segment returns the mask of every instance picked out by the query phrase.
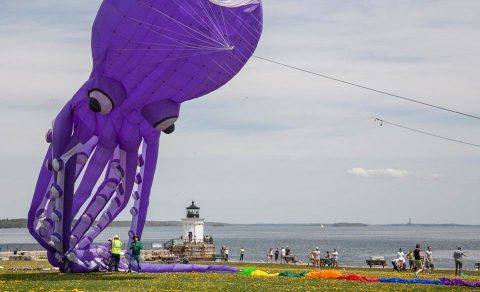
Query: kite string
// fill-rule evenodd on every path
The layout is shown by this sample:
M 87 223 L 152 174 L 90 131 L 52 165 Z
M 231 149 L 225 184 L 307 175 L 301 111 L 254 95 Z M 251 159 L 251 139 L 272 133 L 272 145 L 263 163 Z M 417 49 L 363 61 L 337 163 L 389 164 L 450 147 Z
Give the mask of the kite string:
M 131 20 L 140 24 L 144 24 L 150 27 L 150 31 L 154 31 L 155 32 L 161 36 L 164 36 L 168 38 L 173 39 L 173 37 L 170 37 L 165 34 L 163 34 L 163 31 L 165 31 L 176 34 L 182 37 L 185 37 L 185 35 L 181 33 L 171 30 L 165 28 L 160 26 L 143 21 L 132 17 L 127 16 L 127 18 Z M 181 38 L 175 39 L 179 42 L 183 42 L 192 46 L 195 46 L 207 48 L 224 48 L 224 46 L 216 47 L 212 47 L 212 43 L 199 37 L 189 33 L 192 39 L 193 39 L 200 42 L 204 42 L 206 44 L 201 45 L 188 42 L 184 40 L 179 39 Z M 154 28 L 158 28 L 160 31 L 155 30 Z M 158 45 L 162 45 L 159 42 Z
M 221 84 L 215 80 L 213 79 L 209 76 L 206 77 L 211 81 L 211 82 L 216 83 L 217 86 L 220 87 L 223 85 Z
M 164 37 L 180 45 L 184 45 L 186 47 L 202 49 L 207 50 L 218 49 L 218 47 L 207 47 L 201 46 L 197 44 L 187 42 L 179 40 L 180 39 L 175 39 L 171 37 L 161 33 L 152 28 L 150 28 L 150 31 L 162 37 Z
M 175 31 L 169 30 L 164 27 L 162 27 L 143 21 L 130 16 L 125 14 L 121 11 L 114 5 L 113 6 L 114 10 L 121 16 L 131 20 L 140 24 L 146 24 L 147 26 L 159 28 L 161 32 L 166 31 L 176 34 L 180 35 L 181 37 L 185 37 L 185 35 Z M 211 41 L 201 39 L 200 37 L 196 36 L 182 28 L 186 33 L 194 39 L 198 41 L 201 41 L 205 43 L 209 46 L 213 45 L 212 44 Z M 142 0 L 142 4 L 147 6 Z M 149 7 L 154 11 L 153 7 Z M 164 35 L 167 37 L 169 36 Z M 219 44 L 223 47 L 220 43 Z
M 480 120 L 480 116 L 474 115 L 440 106 L 409 98 L 395 94 L 362 85 L 344 80 L 322 74 L 312 71 L 291 65 L 256 55 L 253 55 L 254 58 L 275 64 L 305 73 L 313 75 L 345 84 L 378 93 L 392 97 L 415 103 L 445 111 L 464 116 Z
M 199 1 L 198 3 L 201 7 L 200 11 L 201 10 L 210 22 L 212 26 L 215 30 L 216 32 L 221 38 L 224 43 L 224 46 L 229 46 L 229 44 L 227 44 L 225 39 L 223 35 L 220 31 L 215 22 L 206 9 L 207 8 L 203 5 L 202 1 Z M 206 5 L 208 5 L 207 3 Z
M 188 58 L 201 56 L 211 54 L 215 52 L 211 51 L 207 51 L 205 52 L 194 52 L 196 53 L 190 52 L 186 52 L 183 54 L 176 55 L 169 57 L 165 57 L 160 60 L 162 61 L 155 62 L 145 63 L 141 63 L 138 65 L 145 66 L 155 66 L 161 64 L 165 61 L 178 60 Z
M 249 35 L 255 38 L 259 38 L 257 37 L 262 34 L 260 32 L 256 29 L 252 27 L 247 26 L 240 17 L 233 12 L 234 11 L 229 10 L 230 14 L 237 19 L 237 21 L 245 30 Z
M 211 36 L 211 37 L 205 34 L 194 29 L 178 20 L 168 15 L 157 9 L 152 6 L 150 6 L 147 4 L 142 0 L 140 0 L 140 3 L 154 11 L 158 13 L 166 18 L 171 20 L 181 27 L 185 28 L 198 34 L 201 35 L 206 38 L 209 39 L 214 42 L 221 46 L 225 46 L 225 44 L 221 43 L 222 42 L 218 40 L 213 38 L 213 36 Z
M 381 127 L 384 124 L 386 124 L 400 128 L 411 131 L 437 138 L 449 141 L 467 145 L 471 146 L 478 147 L 480 148 L 480 145 L 478 144 L 468 142 L 443 136 L 431 133 L 421 130 L 416 129 L 391 122 L 379 118 L 375 118 L 373 122 L 379 122 Z
M 425 103 L 411 99 L 406 98 L 378 90 L 360 85 L 324 75 L 304 69 L 293 66 L 272 60 L 265 58 L 259 56 L 253 55 L 253 57 L 289 68 L 329 79 L 369 90 L 399 98 L 404 99 L 436 108 L 458 114 L 477 119 L 480 119 L 480 117 L 465 113 Z M 480 144 L 477 144 L 447 137 L 416 129 L 391 122 L 378 118 L 374 118 L 374 122 L 380 122 L 380 126 L 386 124 L 414 132 L 436 138 L 441 139 L 448 141 L 462 144 L 480 148 Z
M 235 72 L 230 72 L 224 67 L 216 61 L 210 57 L 209 57 L 212 61 L 226 73 L 227 73 L 227 76 L 232 75 L 232 76 L 235 75 Z M 232 70 L 231 68 L 228 69 Z M 225 63 L 224 65 L 226 65 Z
M 211 9 L 209 9 L 211 12 L 213 16 L 211 17 L 215 20 L 216 26 L 215 26 L 220 35 L 226 44 L 229 46 L 231 45 L 227 40 L 225 36 L 228 34 L 228 31 L 223 32 L 220 22 L 212 7 L 214 4 L 210 3 L 209 4 L 205 4 L 205 6 L 207 6 Z M 221 7 L 220 5 L 219 7 Z M 210 14 L 209 12 L 208 14 Z
M 256 28 L 252 26 L 248 27 L 243 23 L 241 18 L 231 10 L 228 10 L 232 16 L 236 18 L 241 25 L 246 29 L 247 29 L 250 34 L 255 37 L 258 37 L 260 34 L 261 36 L 261 31 L 260 31 Z M 252 18 L 255 18 L 254 14 L 253 16 L 252 14 Z M 255 32 L 256 34 L 256 35 L 254 34 Z
M 197 41 L 205 43 L 203 45 L 191 43 L 180 39 L 181 38 L 175 39 L 173 36 L 171 37 L 163 33 L 165 31 L 178 35 L 184 38 L 187 35 L 171 30 L 164 28 L 166 27 L 161 27 L 157 25 L 143 21 L 127 15 L 124 15 L 117 7 L 113 6 L 113 7 L 118 14 L 126 18 L 139 24 L 144 24 L 150 27 L 150 31 L 154 32 L 159 35 L 171 40 L 179 44 L 183 44 L 185 47 L 198 48 L 203 48 L 207 49 L 214 48 L 224 48 L 224 46 L 219 43 L 221 47 L 210 47 L 213 45 L 212 42 L 194 35 L 182 28 L 191 38 Z M 159 28 L 160 32 L 153 29 L 154 28 Z M 154 45 L 162 45 L 161 43 L 157 43 Z M 130 40 L 128 37 L 122 37 L 124 38 Z M 140 43 L 135 41 L 134 41 L 136 43 Z M 165 45 L 167 44 L 162 44 Z
M 231 42 L 229 37 L 226 23 L 227 23 L 225 19 L 223 11 L 223 7 L 221 5 L 220 7 L 220 13 L 222 18 L 225 31 L 225 35 L 227 39 L 228 44 L 231 45 Z
M 204 20 L 196 11 L 196 9 L 192 8 L 188 2 L 189 1 L 184 1 L 184 3 L 180 3 L 176 0 L 171 0 L 178 6 L 201 26 L 205 26 L 204 27 L 208 26 L 208 25 Z M 190 10 L 187 10 L 184 6 L 183 4 L 188 5 Z M 194 15 L 190 12 L 192 12 L 196 15 Z M 182 1 L 184 0 L 180 0 Z

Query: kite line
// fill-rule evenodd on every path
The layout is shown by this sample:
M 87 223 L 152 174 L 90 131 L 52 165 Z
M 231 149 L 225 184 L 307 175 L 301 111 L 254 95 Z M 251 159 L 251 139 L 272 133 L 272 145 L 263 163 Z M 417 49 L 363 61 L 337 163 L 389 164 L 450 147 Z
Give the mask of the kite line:
M 411 98 L 406 97 L 392 93 L 366 86 L 355 83 L 326 75 L 318 73 L 313 71 L 274 60 L 256 55 L 253 55 L 253 59 L 254 58 L 278 65 L 308 74 L 313 75 L 345 84 L 355 87 L 367 90 L 399 99 L 434 108 L 440 110 L 472 118 L 480 120 L 480 116 L 475 115 L 444 107 L 432 104 Z

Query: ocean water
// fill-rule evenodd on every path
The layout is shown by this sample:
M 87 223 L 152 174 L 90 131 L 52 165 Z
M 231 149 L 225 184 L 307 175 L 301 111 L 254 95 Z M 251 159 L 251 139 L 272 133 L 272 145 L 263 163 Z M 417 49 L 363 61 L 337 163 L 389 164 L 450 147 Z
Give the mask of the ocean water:
M 365 260 L 372 256 L 384 256 L 388 264 L 395 256 L 398 248 L 402 248 L 406 252 L 418 243 L 425 249 L 430 244 L 433 248 L 434 257 L 436 268 L 453 268 L 453 251 L 460 245 L 467 256 L 464 262 L 464 268 L 473 269 L 474 263 L 480 261 L 480 227 L 453 227 L 393 226 L 343 227 L 325 227 L 305 225 L 226 225 L 217 227 L 207 226 L 205 232 L 213 237 L 218 252 L 222 245 L 229 247 L 231 260 L 237 260 L 239 256 L 239 251 L 242 246 L 246 249 L 245 261 L 259 262 L 264 261 L 270 248 L 289 246 L 294 254 L 298 256 L 300 260 L 305 261 L 310 250 L 318 246 L 324 256 L 327 250 L 332 251 L 335 247 L 339 252 L 339 259 L 340 265 L 353 266 L 366 266 Z M 26 229 L 0 229 L 0 247 L 4 250 L 12 247 L 16 244 L 29 244 L 23 249 L 30 249 L 35 242 Z M 167 227 L 146 227 L 142 239 L 148 245 L 155 243 L 163 243 L 173 238 L 178 238 L 181 234 L 181 227 L 175 226 Z M 103 242 L 117 234 L 125 238 L 129 228 L 116 227 L 108 229 L 98 238 L 98 242 Z

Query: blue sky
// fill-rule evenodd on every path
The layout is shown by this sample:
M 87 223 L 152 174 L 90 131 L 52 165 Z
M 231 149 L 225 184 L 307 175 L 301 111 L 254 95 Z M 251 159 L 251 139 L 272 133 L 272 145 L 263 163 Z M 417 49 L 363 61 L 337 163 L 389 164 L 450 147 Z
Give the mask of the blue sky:
M 184 215 L 184 209 L 193 198 L 202 208 L 202 214 L 207 220 L 237 223 L 334 222 L 399 223 L 411 220 L 423 223 L 479 223 L 480 149 L 452 143 L 373 123 L 373 116 L 450 137 L 480 143 L 479 121 L 441 112 L 286 69 L 253 58 L 236 78 L 216 92 L 185 104 L 175 134 L 163 139 L 148 218 L 156 220 L 176 220 Z M 325 74 L 432 103 L 479 115 L 480 21 L 478 14 L 480 1 L 374 1 L 264 0 L 265 30 L 256 54 Z M 42 0 L 31 1 L 4 0 L 0 2 L 0 135 L 2 139 L 0 146 L 0 183 L 8 203 L 0 205 L 0 217 L 22 217 L 26 216 L 43 155 L 47 148 L 43 136 L 57 112 L 87 78 L 91 70 L 90 29 L 101 0 L 76 1 Z

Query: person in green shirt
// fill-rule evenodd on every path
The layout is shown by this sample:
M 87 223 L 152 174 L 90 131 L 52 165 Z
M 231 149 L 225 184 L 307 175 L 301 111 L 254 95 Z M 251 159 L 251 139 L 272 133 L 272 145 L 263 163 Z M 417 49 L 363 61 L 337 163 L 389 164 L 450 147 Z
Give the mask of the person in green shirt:
M 112 241 L 111 242 L 111 259 L 109 267 L 109 271 L 112 271 L 112 267 L 114 270 L 118 272 L 119 262 L 120 262 L 120 258 L 122 243 L 118 235 L 115 235 Z
M 140 240 L 139 236 L 135 235 L 134 237 L 133 235 L 133 240 L 130 247 L 131 253 L 131 255 L 129 263 L 128 272 L 131 272 L 132 265 L 135 260 L 137 263 L 138 269 L 138 273 L 142 272 L 141 271 L 141 257 L 140 253 L 143 248 L 143 244 Z

